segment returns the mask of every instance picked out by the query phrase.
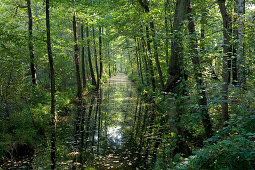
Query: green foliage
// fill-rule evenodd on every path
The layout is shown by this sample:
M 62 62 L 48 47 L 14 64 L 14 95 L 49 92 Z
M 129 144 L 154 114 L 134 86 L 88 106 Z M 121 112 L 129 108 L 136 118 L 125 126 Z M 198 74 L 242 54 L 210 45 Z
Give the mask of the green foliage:
M 216 169 L 225 168 L 240 169 L 244 168 L 251 169 L 254 158 L 254 142 L 255 124 L 254 110 L 255 50 L 255 37 L 254 10 L 248 10 L 244 22 L 244 39 L 246 60 L 244 66 L 247 79 L 247 89 L 239 91 L 239 87 L 229 86 L 229 111 L 230 119 L 222 129 L 221 112 L 222 96 L 221 91 L 223 47 L 224 42 L 221 17 L 218 6 L 211 0 L 204 1 L 202 7 L 200 1 L 192 1 L 193 10 L 192 12 L 198 40 L 198 56 L 202 70 L 203 79 L 207 96 L 207 105 L 215 136 L 206 139 L 200 109 L 198 102 L 200 97 L 192 62 L 194 59 L 191 54 L 187 19 L 183 24 L 179 32 L 173 30 L 175 7 L 175 2 L 170 0 L 142 0 L 148 3 L 151 12 L 146 12 L 138 1 L 118 0 L 100 0 L 82 1 L 59 0 L 51 2 L 50 15 L 52 46 L 56 75 L 56 99 L 58 117 L 69 114 L 76 97 L 76 74 L 73 53 L 73 40 L 72 19 L 73 11 L 77 12 L 79 48 L 85 46 L 85 70 L 87 78 L 87 84 L 83 91 L 83 97 L 97 88 L 91 84 L 90 70 L 87 59 L 87 40 L 93 41 L 91 34 L 92 25 L 95 29 L 95 46 L 91 43 L 92 66 L 95 71 L 94 47 L 98 53 L 99 39 L 98 26 L 103 28 L 102 44 L 103 76 L 100 83 L 106 82 L 109 77 L 109 68 L 112 76 L 117 74 L 115 70 L 125 72 L 136 85 L 143 99 L 154 103 L 164 118 L 168 118 L 167 123 L 176 123 L 176 115 L 180 120 L 176 126 L 182 126 L 187 144 L 196 151 L 191 157 L 185 159 L 181 153 L 172 154 L 177 146 L 176 138 L 177 134 L 173 132 L 163 132 L 162 143 L 159 147 L 158 158 L 155 165 L 155 169 L 177 168 L 196 169 Z M 49 67 L 47 54 L 44 1 L 32 1 L 33 34 L 32 39 L 35 56 L 34 62 L 37 68 L 38 87 L 33 87 L 31 83 L 30 62 L 28 45 L 27 12 L 25 1 L 15 0 L 2 0 L 0 11 L 1 16 L 0 29 L 0 158 L 10 155 L 21 145 L 27 145 L 34 148 L 38 141 L 44 137 L 44 133 L 49 133 L 50 129 L 49 123 L 51 119 L 50 110 L 50 90 Z M 154 54 L 158 53 L 165 85 L 169 76 L 168 71 L 171 51 L 171 44 L 179 39 L 173 39 L 175 32 L 182 41 L 183 65 L 184 72 L 188 75 L 188 79 L 178 87 L 181 92 L 185 91 L 185 95 L 181 93 L 163 93 L 160 87 L 159 74 L 157 70 Z M 156 90 L 152 91 L 151 77 L 147 62 L 150 58 L 152 62 L 152 67 L 156 81 Z M 81 23 L 88 27 L 89 37 L 81 41 Z M 227 11 L 235 18 L 234 1 L 228 1 Z M 183 109 L 181 115 L 176 114 L 176 103 Z M 155 37 L 150 27 L 150 22 L 154 22 L 155 30 Z M 229 46 L 241 41 L 233 40 L 227 45 Z M 201 38 L 204 21 L 205 37 Z M 213 71 L 219 80 L 213 80 Z M 116 103 L 122 103 L 120 99 L 116 98 Z M 152 47 L 149 52 L 148 41 Z M 154 46 L 157 41 L 157 52 Z M 143 82 L 141 78 L 141 70 L 143 75 Z M 206 145 L 202 146 L 203 139 Z M 238 24 L 233 23 L 233 28 Z M 164 128 L 169 130 L 169 126 Z
M 0 135 L 2 140 L 0 142 L 0 149 L 1 149 L 0 153 L 1 153 L 0 157 L 3 158 L 6 156 L 13 156 L 14 153 L 17 154 L 17 149 L 19 145 L 26 145 L 30 147 L 32 149 L 34 149 L 34 147 L 38 141 L 38 131 L 40 127 L 36 128 L 33 126 L 37 125 L 37 122 L 32 118 L 32 114 L 29 108 L 25 108 L 22 112 L 16 112 L 15 114 L 11 114 L 11 115 L 8 121 L 2 120 L 0 121 L 1 127 Z
M 221 141 L 216 144 L 207 146 L 202 149 L 198 150 L 194 152 L 194 156 L 191 156 L 182 162 L 175 166 L 176 169 L 253 169 L 255 158 L 255 146 L 253 141 L 255 133 L 250 133 L 248 134 L 236 135 L 230 138 Z

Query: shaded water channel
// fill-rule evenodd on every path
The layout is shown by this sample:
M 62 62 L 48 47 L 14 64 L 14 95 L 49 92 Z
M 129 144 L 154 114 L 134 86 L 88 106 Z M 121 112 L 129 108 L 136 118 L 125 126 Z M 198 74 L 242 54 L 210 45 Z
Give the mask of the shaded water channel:
M 161 141 L 161 137 L 162 123 L 164 123 L 164 118 L 157 112 L 152 104 L 146 103 L 138 96 L 135 86 L 130 82 L 125 74 L 121 73 L 112 78 L 99 89 L 99 91 L 87 98 L 82 104 L 65 116 L 60 117 L 57 125 L 56 144 L 56 168 L 59 169 L 143 169 L 152 169 L 156 158 L 156 153 Z M 50 146 L 43 146 L 37 150 L 32 161 L 32 169 L 50 169 Z

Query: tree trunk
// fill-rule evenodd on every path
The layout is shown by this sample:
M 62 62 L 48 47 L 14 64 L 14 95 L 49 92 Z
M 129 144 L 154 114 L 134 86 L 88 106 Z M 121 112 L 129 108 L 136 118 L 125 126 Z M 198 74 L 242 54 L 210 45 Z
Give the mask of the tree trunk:
M 81 99 L 82 97 L 82 87 L 81 80 L 80 71 L 79 56 L 78 39 L 77 31 L 76 14 L 74 11 L 73 18 L 73 25 L 74 41 L 74 53 L 75 61 L 76 71 L 77 87 L 77 91 L 78 89 L 77 94 L 78 98 Z
M 90 45 L 89 34 L 89 29 L 88 24 L 87 22 L 86 31 L 87 41 L 87 45 L 88 59 L 90 70 L 92 82 L 92 85 L 96 85 L 95 74 L 94 73 L 91 57 Z
M 127 48 L 128 53 L 129 61 L 131 69 L 132 75 L 133 73 L 133 61 L 131 60 L 131 56 L 129 50 Z
M 108 49 L 107 54 L 108 52 L 108 57 L 109 61 L 108 59 L 109 64 L 108 62 L 109 68 L 109 77 L 111 77 L 111 60 L 110 56 L 109 43 L 108 44 Z
M 139 49 L 137 43 L 138 45 L 136 37 L 135 40 L 134 38 L 136 46 L 135 57 L 136 55 L 137 69 L 138 77 L 140 77 L 140 73 L 138 61 L 138 55 Z M 132 66 L 131 65 L 131 67 L 132 67 Z M 132 71 L 133 73 L 133 70 Z
M 83 84 L 83 88 L 86 88 L 86 80 L 85 65 L 85 54 L 84 39 L 84 27 L 82 22 L 81 28 L 81 32 L 82 46 L 82 76 Z
M 160 65 L 160 63 L 158 57 L 158 47 L 157 41 L 155 35 L 156 37 L 154 22 L 152 21 L 150 22 L 150 26 L 152 33 L 153 38 L 154 56 L 156 63 L 157 70 L 159 74 L 159 79 L 162 91 L 164 88 L 164 83 L 162 71 Z M 150 75 L 153 75 L 152 80 L 153 91 L 155 91 L 155 81 L 153 67 L 152 61 L 151 56 L 151 50 L 150 43 L 149 38 L 150 40 L 148 28 L 146 25 L 147 44 L 149 55 L 149 59 L 149 64 L 151 63 L 153 74 Z M 138 0 L 138 1 L 144 9 L 146 13 L 148 13 L 150 12 L 149 5 L 147 0 L 146 1 Z
M 166 35 L 165 42 L 165 46 L 166 50 L 165 48 L 166 62 L 168 65 L 169 61 L 169 48 L 168 50 L 169 46 L 169 34 L 168 21 L 169 13 L 168 15 L 169 11 L 168 13 L 169 7 L 169 0 L 166 0 L 165 5 L 165 29 Z
M 142 66 L 141 61 L 142 63 L 141 58 L 141 54 L 142 53 L 138 52 L 139 65 L 140 71 L 141 80 L 142 84 L 144 84 L 143 77 L 143 73 Z M 141 49 L 139 41 L 137 39 L 137 47 L 140 52 L 141 50 Z
M 238 85 L 237 65 L 237 55 L 236 53 L 238 44 L 236 41 L 233 45 L 232 54 L 233 52 L 232 67 L 232 84 L 234 85 Z M 237 33 L 237 29 L 235 26 L 233 29 L 233 33 L 236 39 L 239 39 L 236 37 Z M 235 18 L 234 21 L 235 23 Z
M 241 89 L 246 89 L 246 75 L 245 64 L 246 58 L 245 60 L 244 45 L 244 31 L 245 7 L 245 0 L 235 0 L 236 4 L 237 20 L 236 19 L 237 28 L 236 37 L 238 41 L 236 55 L 237 53 L 237 77 L 238 85 L 239 85 Z
M 188 10 L 188 11 L 190 14 L 188 18 L 189 22 L 188 26 L 190 39 L 190 55 L 191 55 L 194 69 L 195 77 L 197 85 L 197 91 L 199 95 L 198 97 L 199 99 L 199 104 L 202 120 L 203 125 L 206 133 L 207 138 L 211 137 L 212 135 L 212 126 L 208 112 L 207 100 L 206 95 L 204 81 L 203 83 L 202 69 L 200 63 L 198 47 L 198 43 L 195 28 L 195 24 L 193 19 L 192 10 L 191 4 L 190 3 Z
M 147 59 L 147 55 L 145 45 L 146 47 L 146 43 L 144 39 L 145 38 L 142 38 L 142 42 L 140 43 L 142 43 L 143 59 L 145 67 L 146 80 L 146 84 L 148 84 L 149 80 L 149 71 Z
M 56 144 L 56 104 L 55 91 L 56 93 L 55 86 L 55 74 L 53 57 L 51 47 L 50 27 L 50 21 L 49 4 L 49 0 L 46 0 L 46 21 L 47 39 L 48 58 L 49 59 L 50 71 L 51 89 L 51 107 L 52 123 L 53 127 L 52 127 L 51 146 L 51 169 L 55 169 L 55 162 Z
M 93 41 L 94 48 L 94 52 L 95 64 L 97 77 L 97 81 L 96 86 L 97 84 L 97 90 L 99 87 L 100 81 L 100 77 L 98 68 L 97 55 L 96 45 L 95 36 L 95 30 L 93 25 L 92 27 Z
M 149 29 L 146 25 L 146 32 L 147 44 L 147 48 L 148 56 L 147 54 L 148 58 L 148 65 L 150 73 L 152 85 L 153 90 L 154 92 L 156 87 L 155 84 L 155 80 L 153 66 L 151 51 L 151 49 L 149 37 Z
M 154 22 L 151 21 L 150 23 L 150 27 L 152 32 L 153 39 L 154 53 L 154 57 L 156 62 L 157 70 L 159 74 L 159 79 L 162 91 L 163 89 L 164 91 L 164 80 L 161 68 L 160 63 L 158 56 L 158 46 L 156 34 L 155 29 Z
M 231 55 L 231 48 L 230 43 L 231 27 L 231 19 L 227 11 L 225 4 L 225 0 L 218 0 L 218 5 L 219 3 L 220 10 L 223 20 L 223 24 L 224 28 L 223 33 L 224 37 L 224 41 L 223 52 L 224 52 L 223 61 L 222 75 L 223 79 L 222 90 L 222 122 L 224 122 L 229 119 L 228 110 L 228 94 L 229 76 L 228 63 L 230 59 Z
M 37 78 L 36 67 L 34 61 L 34 56 L 33 39 L 33 23 L 32 19 L 31 4 L 31 0 L 27 0 L 27 4 L 28 16 L 29 21 L 28 23 L 29 39 L 29 45 L 30 61 L 30 68 L 32 77 L 32 81 L 33 85 L 37 86 Z
M 102 29 L 103 28 L 99 27 L 99 54 L 100 68 L 100 75 L 99 77 L 101 80 L 103 71 L 102 54 Z
M 182 40 L 181 27 L 186 17 L 187 9 L 189 0 L 177 0 L 175 10 L 174 20 L 173 27 L 173 39 L 171 47 L 171 57 L 170 59 L 168 71 L 169 75 L 167 82 L 165 86 L 165 91 L 167 92 L 172 91 L 176 91 L 175 88 L 177 85 L 177 83 L 180 78 L 185 76 L 183 72 L 184 72 L 183 67 L 183 57 L 182 48 L 183 50 L 182 44 Z

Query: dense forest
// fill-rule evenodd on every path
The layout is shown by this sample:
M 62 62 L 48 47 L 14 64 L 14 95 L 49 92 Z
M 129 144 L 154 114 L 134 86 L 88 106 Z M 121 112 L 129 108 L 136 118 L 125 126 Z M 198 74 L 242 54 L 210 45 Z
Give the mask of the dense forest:
M 0 8 L 1 17 L 0 24 L 0 169 L 87 169 L 255 169 L 255 18 L 255 3 L 251 0 L 53 0 L 2 0 Z

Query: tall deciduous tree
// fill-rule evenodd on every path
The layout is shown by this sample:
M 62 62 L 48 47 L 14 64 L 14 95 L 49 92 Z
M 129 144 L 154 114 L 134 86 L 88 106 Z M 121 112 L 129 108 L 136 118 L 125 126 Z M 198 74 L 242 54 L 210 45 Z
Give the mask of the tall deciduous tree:
M 100 71 L 99 75 L 100 73 L 99 78 L 101 79 L 102 78 L 103 70 L 103 61 L 102 56 L 103 58 L 102 53 L 102 35 L 103 31 L 102 27 L 99 27 L 99 62 L 100 66 L 99 70 L 100 68 L 99 72 Z
M 228 64 L 231 58 L 232 49 L 230 44 L 231 38 L 230 36 L 232 31 L 231 18 L 227 11 L 225 3 L 225 0 L 218 0 L 218 2 L 223 21 L 223 25 L 224 29 L 223 28 L 224 41 L 223 52 L 224 54 L 223 59 L 222 76 L 223 80 L 222 89 L 222 120 L 223 122 L 227 120 L 228 120 L 229 116 L 228 111 L 228 89 L 230 76 L 229 72 L 229 68 Z
M 173 40 L 171 46 L 171 57 L 169 62 L 169 66 L 168 70 L 169 76 L 164 90 L 166 91 L 170 91 L 174 89 L 177 85 L 178 80 L 182 77 L 184 78 L 183 61 L 183 54 L 182 49 L 183 51 L 182 42 L 182 35 L 181 28 L 186 17 L 188 4 L 188 0 L 177 0 L 176 5 L 174 18 L 173 29 Z
M 95 32 L 94 26 L 92 26 L 92 34 L 93 38 L 94 52 L 95 64 L 97 77 L 97 81 L 96 86 L 97 84 L 97 90 L 99 87 L 100 82 L 100 78 L 98 66 L 97 52 L 96 47 Z
M 36 68 L 34 60 L 35 57 L 34 56 L 33 34 L 33 23 L 31 7 L 31 0 L 27 0 L 27 9 L 29 22 L 28 23 L 29 40 L 28 44 L 29 44 L 30 61 L 30 67 L 32 78 L 32 83 L 37 86 L 37 75 Z
M 159 59 L 158 50 L 158 44 L 156 36 L 155 27 L 154 22 L 152 21 L 150 21 L 150 28 L 152 33 L 153 39 L 154 56 L 156 63 L 157 70 L 159 75 L 159 79 L 162 91 L 164 88 L 164 81 L 162 72 Z M 149 13 L 150 11 L 149 5 L 147 0 L 143 1 L 142 0 L 138 0 L 138 1 L 144 9 L 146 13 Z M 147 42 L 148 50 L 150 54 L 151 52 L 150 42 L 149 39 L 150 39 L 149 34 L 148 28 L 146 26 L 146 32 L 148 41 Z
M 86 28 L 87 43 L 87 47 L 88 59 L 89 65 L 91 76 L 92 81 L 92 85 L 96 85 L 96 83 L 94 71 L 92 63 L 91 54 L 90 46 L 89 27 L 87 22 L 86 25 L 87 23 Z
M 165 40 L 165 49 L 166 61 L 168 65 L 169 59 L 169 20 L 168 22 L 169 16 L 169 2 L 170 4 L 169 0 L 166 0 L 165 3 L 165 30 L 166 34 L 165 37 L 166 35 Z M 171 22 L 170 24 L 172 25 Z
M 86 78 L 85 69 L 86 71 L 85 66 L 86 68 L 85 63 L 85 54 L 84 39 L 84 25 L 82 22 L 81 27 L 81 32 L 82 46 L 82 51 L 81 56 L 82 54 L 81 58 L 82 56 L 82 74 L 83 88 L 86 88 Z
M 247 88 L 246 87 L 246 75 L 245 64 L 246 60 L 244 47 L 244 23 L 245 15 L 244 17 L 245 11 L 245 0 L 235 0 L 235 2 L 237 17 L 236 21 L 237 27 L 236 36 L 238 44 L 237 45 L 236 56 L 237 54 L 237 77 L 238 85 L 243 89 Z
M 148 65 L 151 78 L 152 86 L 154 92 L 156 88 L 155 81 L 155 76 L 154 72 L 152 59 L 151 48 L 150 41 L 149 32 L 149 28 L 150 27 L 146 26 L 146 35 L 147 43 L 146 41 L 147 47 L 147 52 L 148 56 L 147 54 L 148 58 L 147 56 L 148 61 Z
M 201 69 L 199 54 L 198 47 L 197 34 L 196 36 L 195 24 L 193 19 L 191 3 L 188 8 L 189 15 L 188 18 L 189 22 L 188 25 L 190 40 L 190 56 L 191 54 L 193 64 L 195 77 L 197 85 L 197 90 L 199 95 L 198 98 L 199 105 L 200 109 L 200 113 L 202 118 L 202 122 L 206 133 L 207 138 L 211 137 L 212 133 L 212 126 L 208 112 L 207 99 L 206 94 L 205 85 L 203 81 L 202 68 Z
M 53 127 L 52 127 L 51 146 L 51 169 L 55 169 L 55 160 L 56 146 L 55 141 L 56 143 L 56 101 L 55 92 L 56 94 L 55 85 L 55 73 L 53 57 L 52 53 L 51 44 L 50 24 L 50 21 L 49 2 L 50 4 L 49 0 L 46 0 L 46 21 L 47 39 L 48 58 L 49 59 L 50 71 L 51 89 L 51 109 L 52 121 Z
M 76 12 L 74 12 L 73 15 L 73 26 L 74 42 L 74 54 L 76 70 L 76 74 L 77 86 L 77 91 L 78 89 L 77 94 L 78 98 L 81 99 L 82 97 L 82 88 L 80 72 L 79 54 L 78 41 L 77 27 L 76 16 Z

